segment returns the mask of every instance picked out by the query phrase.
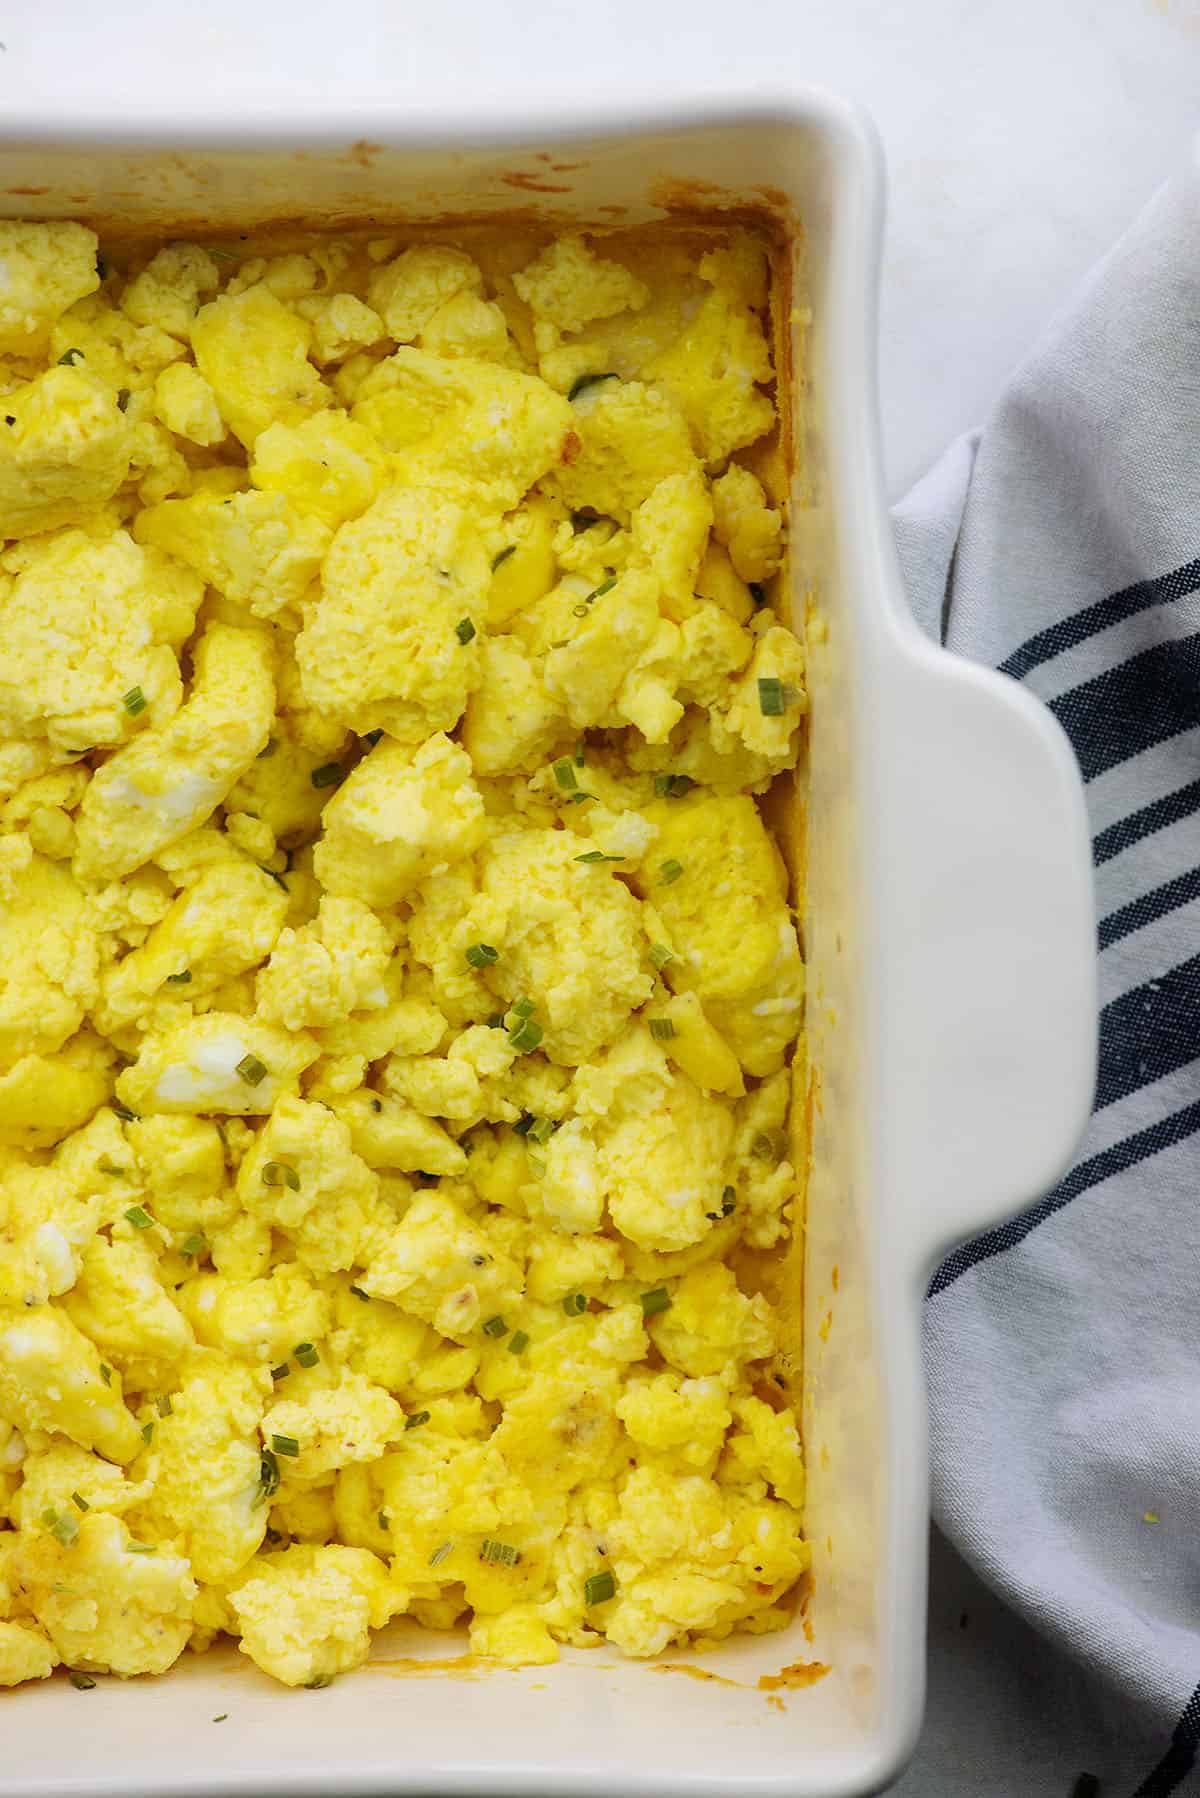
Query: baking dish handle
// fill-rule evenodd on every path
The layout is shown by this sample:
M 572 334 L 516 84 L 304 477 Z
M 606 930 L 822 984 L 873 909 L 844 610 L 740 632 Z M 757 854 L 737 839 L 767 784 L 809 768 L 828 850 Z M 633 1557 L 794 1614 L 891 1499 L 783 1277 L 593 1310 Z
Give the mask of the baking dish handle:
M 914 633 L 903 661 L 906 679 L 881 682 L 877 690 L 895 711 L 884 723 L 883 742 L 900 746 L 884 770 L 877 840 L 883 846 L 879 875 L 890 889 L 877 913 L 890 940 L 882 944 L 885 1090 L 881 1093 L 886 1177 L 894 1181 L 910 1239 L 926 1267 L 954 1242 L 977 1234 L 1049 1190 L 1063 1171 L 1087 1121 L 1094 1095 L 1097 1043 L 1095 924 L 1089 834 L 1079 771 L 1068 740 L 1048 710 L 1012 680 L 935 648 Z

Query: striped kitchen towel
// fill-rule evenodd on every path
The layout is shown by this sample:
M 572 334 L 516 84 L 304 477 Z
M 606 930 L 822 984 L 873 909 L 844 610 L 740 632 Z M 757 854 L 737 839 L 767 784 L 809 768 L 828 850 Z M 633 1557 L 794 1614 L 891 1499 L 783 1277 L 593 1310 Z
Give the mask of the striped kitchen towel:
M 1000 668 L 1045 701 L 1070 736 L 1087 787 L 1100 924 L 1101 1044 L 1096 1108 L 1076 1163 L 1057 1187 L 1026 1212 L 951 1254 L 933 1278 L 926 1307 L 926 1358 L 931 1397 L 935 1519 L 961 1554 L 995 1591 L 1099 1682 L 1131 1739 L 1157 1735 L 1156 1753 L 1113 1792 L 1159 1798 L 1194 1787 L 1200 1742 L 1200 165 L 1164 190 L 1099 268 L 1010 384 L 987 426 L 957 444 L 895 512 L 896 535 L 914 610 L 951 650 Z

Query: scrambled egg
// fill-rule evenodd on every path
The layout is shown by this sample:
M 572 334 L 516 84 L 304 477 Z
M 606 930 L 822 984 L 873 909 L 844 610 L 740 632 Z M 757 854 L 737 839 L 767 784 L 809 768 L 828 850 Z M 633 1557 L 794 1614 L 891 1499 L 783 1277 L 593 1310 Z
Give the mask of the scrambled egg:
M 108 255 L 78 223 L 0 224 L 0 1685 L 72 1673 L 155 1674 L 223 1633 L 284 1684 L 319 1685 L 364 1661 L 373 1632 L 404 1613 L 435 1629 L 466 1620 L 475 1652 L 517 1665 L 609 1640 L 631 1656 L 781 1626 L 805 1568 L 803 1454 L 786 1393 L 794 1367 L 769 1296 L 769 1265 L 798 1224 L 800 1180 L 786 1126 L 805 975 L 783 864 L 755 802 L 803 750 L 803 649 L 772 608 L 786 525 L 768 484 L 774 423 L 769 256 L 745 229 L 593 237 L 190 245 Z

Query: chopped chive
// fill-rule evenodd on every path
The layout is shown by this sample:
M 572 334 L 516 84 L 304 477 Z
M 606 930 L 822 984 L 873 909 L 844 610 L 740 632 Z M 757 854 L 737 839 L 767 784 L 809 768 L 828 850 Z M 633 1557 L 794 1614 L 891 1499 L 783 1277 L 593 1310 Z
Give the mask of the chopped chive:
M 508 544 L 494 558 L 491 565 L 491 570 L 493 574 L 515 553 L 516 544 Z
M 761 607 L 767 603 L 764 587 L 759 583 L 751 581 L 748 585 L 753 604 L 757 608 Z
M 477 942 L 468 946 L 464 952 L 467 963 L 473 968 L 478 970 L 496 963 L 499 959 L 499 952 L 492 945 L 482 942 Z
M 775 677 L 760 677 L 757 682 L 760 711 L 764 716 L 783 716 L 786 708 L 782 681 Z
M 585 601 L 572 607 L 572 615 L 579 618 L 585 618 L 588 614 L 588 606 Z
M 119 410 L 124 413 L 127 409 L 131 396 L 130 390 L 126 388 L 122 388 L 117 391 L 116 402 Z
M 278 1464 L 275 1455 L 264 1447 L 260 1452 L 259 1488 L 255 1504 L 261 1504 L 266 1500 L 272 1498 L 279 1489 L 280 1479 Z
M 406 1431 L 420 1427 L 430 1421 L 431 1414 L 427 1409 L 412 1413 L 406 1417 L 404 1427 Z
M 310 774 L 310 781 L 314 788 L 321 789 L 338 785 L 344 777 L 344 771 L 339 763 L 331 762 L 313 769 Z
M 579 1292 L 566 1295 L 562 1301 L 562 1307 L 567 1316 L 580 1316 L 588 1309 L 588 1301 L 585 1295 Z
M 151 1227 L 154 1221 L 150 1214 L 142 1206 L 136 1205 L 127 1209 L 124 1214 L 127 1221 L 137 1229 L 141 1230 Z
M 573 754 L 573 758 L 576 766 L 582 768 L 585 764 L 585 755 L 586 743 L 584 737 L 580 737 L 576 742 Z
M 522 1018 L 516 1026 L 508 1031 L 509 1042 L 519 1053 L 530 1053 L 537 1049 L 543 1038 L 544 1032 L 542 1026 L 532 1018 Z
M 384 734 L 382 729 L 375 729 L 366 733 L 363 740 L 372 748 L 378 743 Z
M 229 1713 L 221 1713 L 214 1716 L 211 1720 L 215 1723 L 219 1723 L 228 1720 Z
M 153 1420 L 149 1420 L 142 1426 L 141 1433 L 143 1441 L 148 1445 L 152 1442 L 155 1424 Z
M 654 1017 L 649 1020 L 649 1027 L 652 1038 L 658 1041 L 669 1041 L 677 1034 L 673 1020 L 668 1017 Z
M 58 366 L 73 366 L 78 361 L 84 359 L 84 352 L 75 346 L 67 350 L 58 360 Z
M 586 603 L 590 604 L 595 600 L 607 594 L 616 586 L 618 577 L 613 574 L 591 591 L 586 597 Z
M 78 1491 L 74 1491 L 71 1496 L 72 1502 L 81 1513 L 85 1513 L 91 1508 L 88 1502 Z
M 112 1102 L 112 1109 L 115 1115 L 124 1122 L 136 1121 L 137 1114 L 128 1108 L 116 1102 Z
M 598 384 L 620 378 L 615 372 L 584 373 L 575 379 L 568 392 L 568 399 L 571 403 L 583 392 Z
M 683 866 L 677 859 L 671 858 L 662 863 L 660 867 L 660 876 L 662 885 L 668 885 L 677 881 L 684 872 Z
M 585 1606 L 591 1607 L 608 1601 L 615 1595 L 615 1577 L 611 1570 L 607 1569 L 587 1577 L 584 1589 Z
M 430 1567 L 436 1567 L 449 1556 L 453 1549 L 453 1541 L 446 1541 L 441 1544 L 430 1555 L 428 1563 Z
M 598 850 L 593 850 L 579 855 L 573 859 L 578 863 L 588 865 L 594 865 L 607 862 L 619 862 L 625 858 L 620 855 L 610 855 Z
M 97 1170 L 107 1176 L 122 1177 L 127 1174 L 129 1170 L 113 1163 L 105 1157 L 97 1162 Z
M 263 867 L 262 871 L 287 894 L 290 894 L 290 890 L 280 874 L 273 870 Z
M 359 1285 L 351 1283 L 349 1291 L 360 1300 L 364 1302 L 369 1302 L 370 1295 L 365 1292 Z
M 773 1132 L 760 1132 L 754 1138 L 751 1145 L 751 1153 L 758 1159 L 777 1162 L 783 1158 L 784 1149 L 779 1136 Z
M 665 943 L 652 943 L 649 949 L 649 958 L 655 968 L 660 970 L 675 958 L 674 953 Z
M 126 1544 L 127 1552 L 137 1554 L 152 1555 L 156 1553 L 156 1545 L 143 1542 L 139 1540 L 132 1539 Z
M 136 716 L 146 709 L 147 701 L 141 687 L 136 685 L 123 695 L 122 704 L 131 716 Z
M 671 1306 L 671 1298 L 664 1287 L 658 1287 L 641 1295 L 641 1304 L 643 1312 L 643 1316 L 647 1318 L 663 1312 Z
M 268 1070 L 263 1062 L 252 1054 L 247 1053 L 238 1063 L 235 1070 L 242 1080 L 251 1086 L 257 1086 L 266 1078 Z
M 334 1675 L 326 1673 L 317 1675 L 305 1683 L 305 1689 L 314 1690 L 325 1689 L 333 1684 Z
M 185 1240 L 178 1251 L 183 1258 L 190 1259 L 198 1255 L 204 1248 L 204 1237 L 198 1233 L 192 1233 Z
M 692 778 L 684 774 L 675 774 L 661 773 L 655 776 L 654 789 L 657 796 L 661 797 L 678 798 L 684 796 L 697 784 Z
M 523 1019 L 531 1017 L 537 1009 L 536 1002 L 527 996 L 523 996 L 514 1001 L 509 1011 L 518 1018 Z
M 596 795 L 579 790 L 569 794 L 569 802 L 578 805 L 595 799 Z
M 463 617 L 455 627 L 455 632 L 460 644 L 466 646 L 476 635 L 476 628 L 472 620 L 468 617 Z
M 513 1567 L 520 1561 L 520 1551 L 514 1546 L 492 1538 L 483 1538 L 478 1558 L 489 1564 Z
M 290 1436 L 273 1433 L 271 1443 L 272 1450 L 278 1455 L 294 1458 L 299 1456 L 300 1450 L 298 1440 Z
M 530 1339 L 528 1334 L 521 1329 L 513 1332 L 507 1345 L 509 1352 L 516 1354 L 522 1354 L 528 1346 Z
M 527 1133 L 528 1137 L 544 1146 L 550 1139 L 557 1127 L 553 1119 L 546 1118 L 539 1118 L 532 1123 Z
M 497 1338 L 506 1334 L 508 1328 L 502 1316 L 497 1314 L 485 1321 L 482 1327 L 484 1334 L 490 1337 Z
M 76 1690 L 83 1691 L 94 1689 L 97 1683 L 95 1679 L 83 1672 L 72 1669 L 68 1671 L 68 1680 Z
M 273 1161 L 265 1163 L 261 1171 L 261 1180 L 264 1185 L 270 1187 L 285 1186 L 294 1191 L 300 1191 L 301 1181 L 297 1170 L 288 1164 Z
M 286 1361 L 277 1365 L 271 1369 L 271 1378 L 276 1381 L 288 1375 L 290 1371 L 290 1363 Z
M 304 1342 L 297 1345 L 293 1352 L 296 1360 L 301 1368 L 311 1368 L 320 1362 L 320 1353 L 311 1342 Z
M 155 1402 L 157 1411 L 160 1418 L 165 1418 L 173 1414 L 173 1405 L 170 1395 L 162 1394 L 157 1397 Z
M 176 973 L 168 975 L 166 978 L 168 984 L 179 985 L 191 983 L 192 975 L 190 969 L 185 969 Z
M 504 1027 L 504 1016 L 500 1013 L 494 1013 L 489 1015 L 486 1021 L 487 1027 L 494 1029 Z
M 79 1526 L 75 1519 L 68 1514 L 61 1514 L 51 1507 L 42 1514 L 42 1521 L 64 1547 L 71 1547 L 79 1534 Z
M 722 1216 L 730 1216 L 736 1208 L 736 1192 L 732 1186 L 726 1186 L 723 1190 L 722 1205 L 721 1212 Z
M 112 1375 L 112 1371 L 111 1367 L 101 1361 L 99 1369 L 100 1376 L 105 1385 L 111 1385 Z
M 521 1136 L 528 1136 L 536 1120 L 533 1114 L 525 1113 L 512 1127 L 515 1133 Z
M 564 757 L 554 762 L 553 767 L 554 776 L 559 787 L 565 791 L 572 791 L 579 786 L 572 758 Z
M 380 1529 L 385 1532 L 389 1531 L 391 1526 L 391 1521 L 387 1511 L 381 1509 L 377 1514 L 377 1522 Z

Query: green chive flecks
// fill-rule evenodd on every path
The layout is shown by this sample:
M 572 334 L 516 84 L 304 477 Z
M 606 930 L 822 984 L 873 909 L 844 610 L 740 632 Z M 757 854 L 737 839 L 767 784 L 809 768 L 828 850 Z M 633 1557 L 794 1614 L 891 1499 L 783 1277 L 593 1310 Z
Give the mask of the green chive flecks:
M 73 366 L 76 362 L 84 359 L 84 354 L 82 350 L 76 347 L 71 347 L 58 360 L 58 366 Z
M 191 1259 L 199 1255 L 205 1245 L 203 1236 L 198 1233 L 191 1233 L 180 1246 L 179 1254 L 186 1259 Z
M 544 1032 L 542 1026 L 531 1016 L 519 1020 L 517 1024 L 508 1031 L 509 1043 L 520 1053 L 530 1053 L 537 1049 L 543 1038 Z
M 106 1386 L 111 1385 L 112 1377 L 112 1368 L 101 1361 L 99 1368 L 100 1377 Z
M 476 635 L 476 628 L 472 620 L 468 617 L 463 617 L 455 627 L 455 632 L 460 644 L 466 646 Z
M 128 1108 L 118 1103 L 113 1102 L 111 1107 L 115 1115 L 124 1122 L 136 1121 L 137 1114 Z
M 72 1669 L 68 1671 L 68 1680 L 76 1690 L 83 1691 L 95 1689 L 97 1683 L 95 1679 L 83 1672 Z
M 136 716 L 146 709 L 147 702 L 141 686 L 135 686 L 125 693 L 122 700 L 123 706 L 131 716 Z
M 672 1303 L 669 1295 L 664 1287 L 658 1287 L 642 1294 L 641 1301 L 643 1316 L 647 1318 L 658 1314 L 668 1309 Z
M 300 1452 L 298 1440 L 291 1436 L 272 1433 L 271 1446 L 275 1454 L 293 1458 L 298 1457 Z
M 584 1590 L 585 1605 L 591 1607 L 608 1601 L 615 1595 L 615 1578 L 611 1570 L 604 1570 L 586 1578 Z
M 553 763 L 553 771 L 557 785 L 564 791 L 572 791 L 576 789 L 578 784 L 574 763 L 570 757 L 563 757 Z
M 668 1017 L 654 1017 L 649 1020 L 650 1035 L 657 1041 L 669 1041 L 677 1034 L 673 1020 Z
M 324 1673 L 315 1676 L 305 1683 L 305 1689 L 314 1690 L 325 1689 L 332 1685 L 334 1677 L 332 1674 Z
M 536 1001 L 526 996 L 522 996 L 513 1002 L 510 1008 L 511 1013 L 520 1019 L 531 1017 L 536 1010 Z
M 731 1185 L 727 1185 L 723 1188 L 722 1201 L 722 1216 L 730 1216 L 736 1208 L 736 1189 Z
M 166 977 L 167 984 L 177 985 L 181 985 L 190 983 L 192 979 L 192 972 L 188 969 L 183 969 Z
M 648 952 L 650 961 L 655 968 L 660 970 L 675 958 L 674 953 L 665 943 L 652 943 Z
M 583 767 L 585 763 L 586 742 L 584 737 L 580 737 L 576 742 L 573 754 L 573 759 L 576 767 Z
M 514 1133 L 524 1137 L 529 1134 L 537 1120 L 533 1114 L 526 1113 L 512 1126 Z
M 527 1137 L 544 1146 L 550 1139 L 557 1127 L 553 1119 L 547 1118 L 536 1118 L 531 1123 L 526 1133 Z
M 431 1568 L 436 1567 L 449 1556 L 453 1549 L 454 1545 L 452 1541 L 446 1541 L 441 1544 L 430 1555 L 428 1564 Z
M 285 1186 L 294 1191 L 299 1191 L 301 1184 L 300 1177 L 296 1169 L 286 1163 L 270 1161 L 264 1164 L 261 1171 L 261 1180 L 264 1185 L 270 1187 Z
M 663 885 L 671 884 L 678 880 L 684 872 L 683 866 L 677 859 L 671 858 L 662 863 L 660 867 L 660 878 Z
M 154 1221 L 150 1214 L 143 1207 L 135 1205 L 127 1209 L 124 1213 L 126 1220 L 132 1224 L 134 1228 L 141 1230 L 151 1227 Z
M 380 1530 L 386 1532 L 390 1530 L 391 1526 L 391 1520 L 389 1515 L 386 1511 L 381 1509 L 377 1514 L 377 1522 Z
M 624 859 L 621 855 L 610 855 L 598 850 L 593 850 L 579 855 L 573 859 L 579 864 L 592 865 L 608 862 L 618 862 Z
M 126 1545 L 127 1552 L 136 1554 L 151 1555 L 156 1554 L 156 1545 L 131 1538 Z
M 169 1394 L 162 1394 L 157 1397 L 155 1402 L 157 1411 L 160 1418 L 165 1418 L 173 1414 L 173 1404 Z
M 470 944 L 464 951 L 465 958 L 469 966 L 477 970 L 495 964 L 499 959 L 499 952 L 492 945 L 482 942 Z
M 312 1368 L 320 1362 L 320 1353 L 311 1342 L 302 1342 L 296 1346 L 293 1352 L 297 1363 L 303 1368 Z
M 271 1378 L 276 1381 L 287 1376 L 290 1371 L 290 1364 L 287 1360 L 271 1368 Z
M 119 410 L 123 413 L 127 410 L 131 396 L 130 390 L 126 388 L 120 388 L 117 393 L 116 402 Z
M 599 384 L 620 378 L 614 371 L 585 373 L 577 377 L 572 383 L 568 393 L 568 399 L 571 403 L 582 393 Z
M 311 771 L 310 778 L 311 783 L 314 788 L 321 789 L 338 785 L 344 777 L 344 771 L 339 763 L 331 762 L 315 768 Z
M 654 780 L 654 788 L 656 795 L 660 797 L 679 798 L 685 796 L 697 784 L 691 777 L 684 774 L 659 773 Z
M 372 748 L 378 743 L 384 734 L 382 729 L 376 729 L 366 732 L 363 740 Z
M 265 1448 L 260 1451 L 260 1467 L 258 1493 L 255 1503 L 260 1504 L 273 1497 L 279 1488 L 280 1477 L 278 1465 L 275 1455 Z
M 88 1501 L 77 1491 L 73 1491 L 71 1496 L 72 1502 L 81 1513 L 86 1513 L 90 1508 Z
M 152 1441 L 155 1427 L 154 1420 L 149 1420 L 141 1427 L 141 1433 L 143 1441 L 149 1446 Z
M 760 711 L 764 716 L 783 716 L 785 711 L 783 684 L 780 679 L 773 677 L 760 677 L 757 682 Z
M 494 558 L 491 565 L 491 570 L 493 574 L 515 553 L 516 544 L 508 544 Z
M 479 1551 L 479 1558 L 489 1564 L 513 1567 L 517 1565 L 520 1559 L 520 1551 L 513 1545 L 491 1538 L 484 1538 Z
M 64 1547 L 71 1547 L 79 1534 L 79 1526 L 76 1520 L 68 1514 L 61 1514 L 51 1507 L 42 1514 L 42 1521 Z
M 506 1334 L 508 1328 L 502 1316 L 497 1314 L 486 1320 L 482 1326 L 484 1333 L 490 1337 L 497 1338 Z
M 360 1286 L 352 1283 L 349 1288 L 350 1293 L 363 1302 L 370 1302 L 370 1296 Z
M 410 1414 L 406 1417 L 404 1426 L 405 1432 L 422 1426 L 430 1421 L 431 1413 L 427 1410 L 422 1410 Z
M 249 1085 L 256 1086 L 266 1078 L 268 1070 L 263 1062 L 252 1054 L 247 1054 L 238 1063 L 235 1070 L 241 1079 Z
M 588 1300 L 583 1293 L 577 1292 L 565 1296 L 562 1301 L 562 1307 L 567 1316 L 580 1316 L 588 1309 Z
M 595 600 L 606 595 L 616 586 L 618 577 L 613 574 L 591 591 L 586 597 L 586 603 L 590 604 Z
M 521 1329 L 513 1332 L 507 1345 L 509 1352 L 516 1354 L 522 1354 L 528 1346 L 530 1339 L 528 1334 Z

